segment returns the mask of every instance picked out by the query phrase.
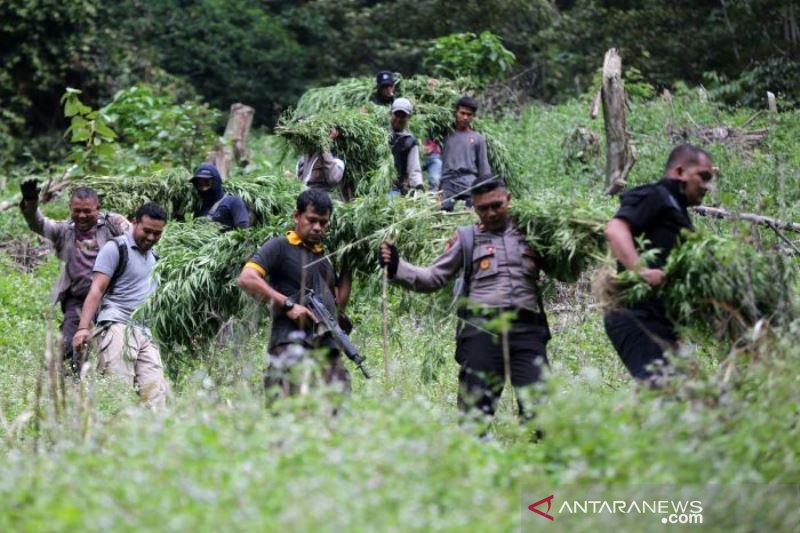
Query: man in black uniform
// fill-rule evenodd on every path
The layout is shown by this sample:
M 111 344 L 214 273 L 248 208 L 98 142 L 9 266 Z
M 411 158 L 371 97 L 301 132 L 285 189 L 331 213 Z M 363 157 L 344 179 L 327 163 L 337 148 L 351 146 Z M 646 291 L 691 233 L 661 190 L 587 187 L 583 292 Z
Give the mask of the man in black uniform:
M 458 403 L 460 410 L 476 409 L 487 415 L 493 415 L 505 382 L 505 367 L 502 336 L 487 331 L 487 322 L 506 311 L 513 311 L 515 315 L 508 336 L 510 381 L 517 391 L 520 413 L 524 419 L 533 415 L 524 400 L 525 389 L 541 380 L 543 367 L 547 364 L 546 347 L 550 334 L 537 284 L 541 259 L 536 258 L 526 242 L 526 237 L 513 223 L 507 214 L 511 195 L 499 178 L 477 179 L 472 185 L 471 198 L 481 223 L 460 228 L 451 239 L 445 252 L 428 267 L 414 266 L 401 259 L 396 248 L 387 242 L 381 243 L 380 263 L 388 265 L 388 274 L 393 281 L 418 292 L 431 292 L 440 288 L 460 272 L 464 272 L 462 294 L 469 303 L 460 309 L 459 315 L 462 319 L 458 329 L 456 359 L 460 366 Z M 476 304 L 482 311 L 475 311 Z
M 328 195 L 320 189 L 308 189 L 298 196 L 294 216 L 295 228 L 284 236 L 270 239 L 264 243 L 245 265 L 238 279 L 239 287 L 258 300 L 271 303 L 272 324 L 268 350 L 270 357 L 270 368 L 265 379 L 265 387 L 278 386 L 291 393 L 296 388 L 286 380 L 290 362 L 284 356 L 292 342 L 292 333 L 299 330 L 305 334 L 305 345 L 309 348 L 328 348 L 327 359 L 322 369 L 325 383 L 339 383 L 345 390 L 349 389 L 349 375 L 342 363 L 339 352 L 330 336 L 315 335 L 319 319 L 304 305 L 306 289 L 311 289 L 334 316 L 345 307 L 350 293 L 350 273 L 343 269 L 338 279 L 331 262 L 324 254 L 322 239 L 327 229 L 334 206 Z
M 663 267 L 682 230 L 694 230 L 687 210 L 688 206 L 700 205 L 711 184 L 714 174 L 711 157 L 707 152 L 696 146 L 684 144 L 675 148 L 668 157 L 664 178 L 655 183 L 634 188 L 620 197 L 620 208 L 607 226 L 605 232 L 609 247 L 618 260 L 618 270 L 636 270 L 646 282 L 657 287 L 665 281 Z M 633 377 L 639 380 L 654 382 L 659 374 L 658 367 L 667 364 L 663 351 L 676 348 L 679 339 L 673 323 L 667 318 L 663 303 L 655 298 L 635 305 L 607 313 L 604 318 L 606 332 L 619 355 Z M 651 265 L 642 265 L 635 242 L 641 235 L 646 239 L 644 250 L 659 249 L 659 254 Z

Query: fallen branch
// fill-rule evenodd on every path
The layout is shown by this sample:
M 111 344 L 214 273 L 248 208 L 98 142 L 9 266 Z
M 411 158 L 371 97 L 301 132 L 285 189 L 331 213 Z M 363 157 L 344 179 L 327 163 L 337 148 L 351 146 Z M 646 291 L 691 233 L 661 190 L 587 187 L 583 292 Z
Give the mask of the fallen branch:
M 719 218 L 737 220 L 742 220 L 766 226 L 773 229 L 791 231 L 800 233 L 800 224 L 792 222 L 788 222 L 765 216 L 751 213 L 738 213 L 719 208 L 702 206 L 694 207 L 694 211 L 701 216 L 707 216 L 715 218 Z

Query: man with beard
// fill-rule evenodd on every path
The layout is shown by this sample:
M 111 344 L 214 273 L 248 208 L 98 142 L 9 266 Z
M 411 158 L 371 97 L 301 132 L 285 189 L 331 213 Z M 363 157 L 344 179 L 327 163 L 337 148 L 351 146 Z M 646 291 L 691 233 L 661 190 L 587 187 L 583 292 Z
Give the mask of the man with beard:
M 112 374 L 133 385 L 146 405 L 156 408 L 165 406 L 169 388 L 165 378 L 159 350 L 143 317 L 138 317 L 133 314 L 158 287 L 153 275 L 157 259 L 152 248 L 160 239 L 165 227 L 167 216 L 163 208 L 150 201 L 136 211 L 130 231 L 106 243 L 100 251 L 94 264 L 92 282 L 82 310 L 78 329 L 73 337 L 73 347 L 76 351 L 82 349 L 90 338 L 94 339 L 98 352 L 98 371 L 102 374 Z M 96 327 L 90 328 L 97 314 Z

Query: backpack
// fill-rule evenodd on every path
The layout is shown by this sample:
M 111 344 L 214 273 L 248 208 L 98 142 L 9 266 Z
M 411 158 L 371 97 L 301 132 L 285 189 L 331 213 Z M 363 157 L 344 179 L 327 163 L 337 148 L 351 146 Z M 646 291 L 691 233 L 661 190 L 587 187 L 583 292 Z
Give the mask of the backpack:
M 115 236 L 113 240 L 117 245 L 119 257 L 118 263 L 111 277 L 108 285 L 104 294 L 112 294 L 115 285 L 117 281 L 124 272 L 127 267 L 128 261 L 128 247 L 124 236 Z

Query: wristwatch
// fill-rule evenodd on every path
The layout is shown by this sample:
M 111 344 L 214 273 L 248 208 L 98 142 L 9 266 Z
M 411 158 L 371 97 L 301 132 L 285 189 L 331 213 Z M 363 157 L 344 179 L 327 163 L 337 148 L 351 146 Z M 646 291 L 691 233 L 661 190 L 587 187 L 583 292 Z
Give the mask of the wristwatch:
M 294 301 L 291 297 L 287 297 L 284 302 L 282 306 L 283 310 L 286 312 L 290 311 L 295 305 Z

